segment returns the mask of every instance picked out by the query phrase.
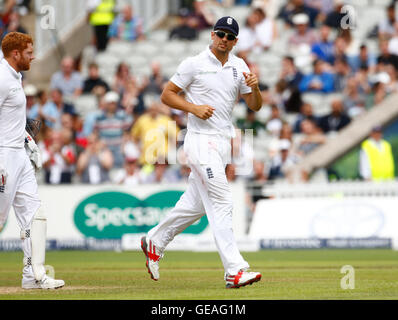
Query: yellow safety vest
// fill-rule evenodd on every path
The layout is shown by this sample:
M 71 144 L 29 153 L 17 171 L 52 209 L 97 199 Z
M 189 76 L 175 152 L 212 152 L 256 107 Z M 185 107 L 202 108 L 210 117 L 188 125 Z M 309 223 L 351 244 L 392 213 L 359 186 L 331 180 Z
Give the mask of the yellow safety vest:
M 369 140 L 365 140 L 361 145 L 363 149 L 366 153 L 368 157 L 370 164 L 371 171 L 373 180 L 383 180 L 394 179 L 394 161 L 391 146 L 387 141 L 383 140 L 381 142 L 381 150 Z
M 110 25 L 113 22 L 114 16 L 115 0 L 102 0 L 100 4 L 97 7 L 94 12 L 91 13 L 90 18 L 90 24 L 94 26 L 106 25 Z

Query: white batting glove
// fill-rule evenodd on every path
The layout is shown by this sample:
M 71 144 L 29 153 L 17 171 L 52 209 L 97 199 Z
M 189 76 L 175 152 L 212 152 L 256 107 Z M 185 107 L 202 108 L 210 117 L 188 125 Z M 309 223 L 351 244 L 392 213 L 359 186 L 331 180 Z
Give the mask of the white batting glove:
M 39 171 L 42 167 L 42 162 L 40 150 L 31 136 L 25 130 L 25 149 L 29 157 L 29 158 L 34 166 L 36 171 Z
M 2 163 L 0 163 L 0 186 L 5 186 L 7 180 L 8 174 L 5 169 Z

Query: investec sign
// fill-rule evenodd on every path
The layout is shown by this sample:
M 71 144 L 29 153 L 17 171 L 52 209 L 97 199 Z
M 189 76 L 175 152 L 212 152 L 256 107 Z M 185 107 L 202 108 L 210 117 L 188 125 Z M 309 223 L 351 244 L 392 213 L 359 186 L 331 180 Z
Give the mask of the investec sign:
M 76 208 L 74 214 L 74 222 L 79 231 L 87 237 L 100 238 L 110 238 L 117 239 L 122 237 L 126 233 L 146 233 L 153 227 L 158 224 L 163 217 L 173 208 L 181 196 L 183 192 L 179 191 L 165 191 L 153 194 L 145 199 L 141 200 L 130 194 L 121 192 L 103 192 L 92 195 L 80 202 Z M 197 222 L 186 229 L 183 233 L 194 234 L 198 234 L 204 231 L 208 224 L 207 218 L 205 216 Z

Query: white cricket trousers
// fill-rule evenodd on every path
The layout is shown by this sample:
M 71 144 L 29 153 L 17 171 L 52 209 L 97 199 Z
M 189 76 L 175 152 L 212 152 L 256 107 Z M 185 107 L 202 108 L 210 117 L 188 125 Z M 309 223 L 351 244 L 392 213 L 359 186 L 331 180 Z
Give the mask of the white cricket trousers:
M 30 161 L 24 148 L 8 148 L 0 147 L 0 160 L 8 174 L 8 176 L 5 187 L 0 187 L 0 227 L 6 223 L 11 206 L 12 205 L 16 216 L 17 222 L 21 230 L 22 248 L 24 252 L 24 259 L 23 278 L 26 280 L 34 280 L 33 268 L 30 264 L 31 253 L 30 230 L 33 217 L 40 207 L 41 203 L 38 194 L 38 187 L 33 166 Z
M 185 138 L 184 149 L 191 171 L 187 189 L 175 206 L 159 224 L 148 232 L 148 237 L 159 249 L 164 250 L 169 243 L 180 233 L 196 221 L 206 214 L 224 267 L 225 273 L 235 275 L 240 269 L 249 267 L 248 263 L 244 260 L 239 251 L 232 231 L 232 214 L 233 208 L 231 191 L 225 173 L 225 168 L 231 156 L 231 139 L 220 135 L 210 135 L 200 134 L 188 131 Z

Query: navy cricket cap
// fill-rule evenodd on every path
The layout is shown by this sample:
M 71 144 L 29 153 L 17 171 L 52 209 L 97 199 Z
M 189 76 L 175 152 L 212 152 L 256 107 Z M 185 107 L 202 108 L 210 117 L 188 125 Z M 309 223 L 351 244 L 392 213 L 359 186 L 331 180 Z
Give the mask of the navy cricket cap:
M 226 30 L 231 32 L 236 36 L 237 36 L 239 32 L 239 26 L 237 22 L 234 18 L 229 16 L 226 16 L 219 19 L 214 26 L 214 30 L 221 30 L 219 29 Z

